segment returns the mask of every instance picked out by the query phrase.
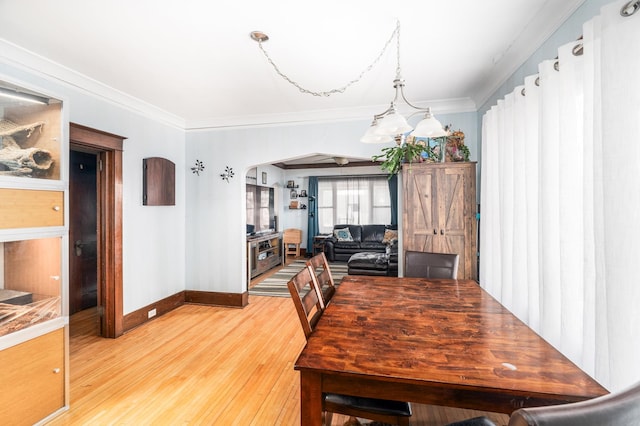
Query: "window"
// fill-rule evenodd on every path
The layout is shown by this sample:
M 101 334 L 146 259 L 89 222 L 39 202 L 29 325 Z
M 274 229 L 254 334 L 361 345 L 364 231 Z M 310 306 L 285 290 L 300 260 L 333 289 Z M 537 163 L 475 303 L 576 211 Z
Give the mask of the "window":
M 318 178 L 318 224 L 320 233 L 331 233 L 335 224 L 389 224 L 391 220 L 391 206 L 387 176 L 372 176 L 370 177 L 344 178 Z
M 258 232 L 265 231 L 274 227 L 272 220 L 274 216 L 274 189 L 269 187 L 258 186 L 250 184 L 246 184 L 246 216 L 247 232 Z

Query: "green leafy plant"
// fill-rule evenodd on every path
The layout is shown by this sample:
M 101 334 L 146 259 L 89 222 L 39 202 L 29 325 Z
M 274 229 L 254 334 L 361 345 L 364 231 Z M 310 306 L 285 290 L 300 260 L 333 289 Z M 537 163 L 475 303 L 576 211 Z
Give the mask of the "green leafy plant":
M 431 150 L 428 146 L 428 144 L 414 143 L 405 143 L 391 147 L 383 148 L 381 154 L 373 156 L 371 161 L 382 161 L 381 166 L 382 170 L 386 171 L 390 176 L 399 173 L 403 163 L 410 164 L 417 161 L 422 161 L 422 153 L 426 151 L 430 157 L 432 155 Z

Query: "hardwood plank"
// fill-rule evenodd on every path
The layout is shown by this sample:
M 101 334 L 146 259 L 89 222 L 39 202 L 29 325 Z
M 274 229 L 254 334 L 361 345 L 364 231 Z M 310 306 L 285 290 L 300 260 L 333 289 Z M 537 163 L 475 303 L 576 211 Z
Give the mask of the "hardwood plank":
M 293 364 L 306 342 L 293 303 L 286 298 L 252 296 L 244 309 L 195 305 L 184 305 L 115 339 L 106 339 L 97 336 L 98 320 L 94 311 L 82 311 L 71 318 L 70 341 L 71 409 L 52 421 L 49 425 L 174 424 L 199 425 L 300 425 L 300 389 L 299 372 L 294 370 Z M 415 404 L 411 425 L 432 426 L 476 416 L 485 413 Z M 490 414 L 497 424 L 507 425 L 507 416 L 499 414 Z M 334 414 L 332 425 L 342 425 L 348 418 Z

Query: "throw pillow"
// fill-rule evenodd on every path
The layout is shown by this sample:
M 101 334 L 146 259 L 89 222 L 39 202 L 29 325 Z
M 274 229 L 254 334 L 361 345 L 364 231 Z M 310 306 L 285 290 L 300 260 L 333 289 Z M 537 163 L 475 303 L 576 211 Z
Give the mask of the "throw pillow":
M 353 241 L 352 235 L 351 234 L 349 228 L 345 228 L 341 229 L 335 229 L 334 231 L 334 235 L 337 239 L 339 241 Z
M 394 230 L 386 229 L 383 238 L 382 243 L 387 244 L 389 244 L 398 239 L 398 230 Z

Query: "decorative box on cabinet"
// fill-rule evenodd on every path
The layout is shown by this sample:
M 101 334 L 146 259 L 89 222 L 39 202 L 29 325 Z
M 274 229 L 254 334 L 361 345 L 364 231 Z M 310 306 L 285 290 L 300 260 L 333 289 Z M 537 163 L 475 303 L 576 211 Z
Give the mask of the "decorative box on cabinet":
M 476 162 L 452 162 L 450 163 L 413 163 L 410 168 L 403 169 L 403 193 L 404 197 L 403 218 L 403 249 L 428 252 L 451 253 L 459 253 L 459 262 L 458 279 L 477 279 L 477 233 L 476 210 Z

